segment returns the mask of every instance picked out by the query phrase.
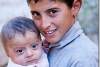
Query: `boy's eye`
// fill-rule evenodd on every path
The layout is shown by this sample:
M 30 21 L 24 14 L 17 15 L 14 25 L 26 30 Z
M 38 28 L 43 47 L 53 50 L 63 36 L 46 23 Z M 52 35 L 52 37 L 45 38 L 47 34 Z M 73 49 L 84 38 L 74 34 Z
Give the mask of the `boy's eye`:
M 56 13 L 58 11 L 54 10 L 50 10 L 49 13 L 52 14 Z
M 51 8 L 53 9 L 50 9 L 46 12 L 51 16 L 55 16 L 58 11 L 56 8 Z
M 41 17 L 39 13 L 35 11 L 31 11 L 32 17 L 37 20 L 41 18 L 39 17 Z

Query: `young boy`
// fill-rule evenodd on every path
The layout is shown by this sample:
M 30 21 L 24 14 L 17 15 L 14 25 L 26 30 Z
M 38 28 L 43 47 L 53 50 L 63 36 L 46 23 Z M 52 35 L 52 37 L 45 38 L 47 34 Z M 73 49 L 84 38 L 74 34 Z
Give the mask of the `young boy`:
M 37 28 L 32 20 L 28 18 L 22 17 L 17 17 L 13 19 L 8 22 L 7 24 L 3 26 L 1 34 L 2 35 L 2 39 L 4 46 L 4 47 L 9 58 L 9 61 L 7 67 L 49 67 L 48 60 L 47 61 L 47 56 L 43 50 L 42 48 L 42 44 L 39 30 Z
M 81 27 L 78 20 L 77 21 L 77 16 L 81 6 L 83 0 L 27 0 L 28 5 L 30 9 L 30 11 L 32 15 L 32 17 L 35 22 L 35 23 L 42 34 L 45 37 L 46 41 L 50 43 L 49 45 L 49 49 L 50 49 L 48 52 L 49 66 L 52 67 L 98 67 L 98 45 L 96 45 L 86 36 L 81 28 Z

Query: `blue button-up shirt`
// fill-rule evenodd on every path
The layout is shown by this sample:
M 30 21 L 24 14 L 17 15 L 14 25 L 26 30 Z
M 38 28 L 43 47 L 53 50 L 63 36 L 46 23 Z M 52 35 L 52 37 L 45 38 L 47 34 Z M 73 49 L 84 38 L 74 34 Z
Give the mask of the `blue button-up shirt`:
M 66 33 L 62 39 L 57 43 L 55 44 L 51 44 L 50 46 L 50 50 L 48 54 L 49 61 L 50 65 L 50 67 L 98 67 L 98 49 L 97 45 L 92 42 L 83 32 L 80 26 L 78 21 L 76 22 L 75 23 L 67 33 L 66 31 Z

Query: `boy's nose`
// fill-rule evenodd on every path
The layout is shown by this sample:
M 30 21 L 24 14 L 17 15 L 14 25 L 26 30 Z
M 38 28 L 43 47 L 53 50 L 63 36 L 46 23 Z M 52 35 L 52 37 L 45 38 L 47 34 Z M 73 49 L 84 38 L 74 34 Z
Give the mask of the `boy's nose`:
M 49 17 L 44 17 L 43 16 L 42 21 L 41 27 L 44 29 L 48 28 L 50 25 L 51 21 Z

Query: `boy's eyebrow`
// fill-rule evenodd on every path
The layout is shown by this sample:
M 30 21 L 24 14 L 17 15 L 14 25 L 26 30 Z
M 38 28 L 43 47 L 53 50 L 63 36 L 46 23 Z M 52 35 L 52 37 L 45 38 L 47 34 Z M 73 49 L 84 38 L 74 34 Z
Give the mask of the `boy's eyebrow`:
M 50 8 L 46 10 L 58 10 L 60 8 L 53 7 L 55 8 Z
M 53 10 L 57 10 L 60 9 L 55 7 L 53 8 L 48 8 L 45 12 Z M 36 11 L 32 10 L 31 11 L 30 10 L 31 14 L 38 13 L 36 14 L 40 14 Z
M 60 9 L 55 7 L 53 8 L 48 8 L 47 11 L 52 10 L 56 10 Z M 39 13 L 36 11 L 32 10 L 29 12 L 34 13 Z
M 35 4 L 36 3 L 40 0 L 34 0 Z
M 29 3 L 31 2 L 29 1 L 34 1 L 32 2 L 36 3 L 41 0 L 28 0 L 26 1 Z
M 30 10 L 32 11 L 30 11 L 32 15 L 32 13 L 37 13 L 37 11 Z
M 39 1 L 43 1 L 42 0 L 31 0 L 34 1 L 34 3 L 38 3 Z M 51 1 L 57 1 L 55 0 L 48 0 Z M 28 0 L 30 1 L 32 1 L 30 0 Z
M 53 8 L 50 8 L 45 11 L 45 12 L 53 10 L 59 10 L 59 8 L 55 8 L 57 7 Z

